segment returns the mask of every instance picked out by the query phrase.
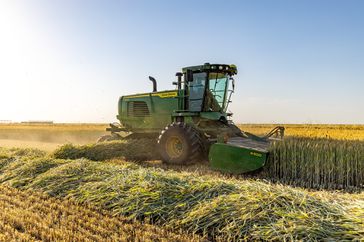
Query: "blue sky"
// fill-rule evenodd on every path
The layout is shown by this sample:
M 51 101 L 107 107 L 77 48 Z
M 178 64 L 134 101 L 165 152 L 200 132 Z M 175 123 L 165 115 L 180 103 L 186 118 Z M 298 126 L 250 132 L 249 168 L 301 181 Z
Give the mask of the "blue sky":
M 0 97 L 0 119 L 20 120 L 52 120 L 60 122 L 115 122 L 117 100 L 120 95 L 150 91 L 151 85 L 147 78 L 149 74 L 156 78 L 160 89 L 170 89 L 175 78 L 175 73 L 185 66 L 202 64 L 206 62 L 236 64 L 239 72 L 236 78 L 236 89 L 230 109 L 237 123 L 364 123 L 364 1 L 272 1 L 81 1 L 61 0 L 49 1 L 31 0 L 27 1 L 1 0 L 0 6 L 0 80 L 2 93 Z

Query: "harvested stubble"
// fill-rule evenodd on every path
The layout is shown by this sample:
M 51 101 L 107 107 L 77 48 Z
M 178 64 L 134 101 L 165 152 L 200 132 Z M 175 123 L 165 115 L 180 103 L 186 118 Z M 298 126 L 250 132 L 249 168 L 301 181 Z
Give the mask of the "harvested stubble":
M 364 239 L 364 228 L 361 219 L 363 206 L 350 207 L 334 200 L 325 200 L 304 190 L 280 185 L 274 185 L 259 181 L 226 179 L 206 176 L 195 177 L 195 173 L 166 171 L 161 169 L 151 168 L 145 168 L 133 163 L 126 162 L 118 164 L 91 161 L 84 159 L 68 160 L 61 162 L 55 162 L 45 157 L 43 163 L 36 159 L 38 171 L 24 172 L 31 167 L 26 164 L 17 166 L 18 174 L 5 182 L 10 185 L 14 181 L 21 180 L 21 188 L 39 190 L 58 197 L 67 197 L 79 203 L 88 204 L 108 210 L 115 215 L 120 215 L 132 220 L 148 221 L 178 231 L 182 230 L 201 235 L 207 238 L 224 241 L 245 240 L 320 240 Z M 0 169 L 4 175 L 12 167 L 10 163 Z M 40 164 L 49 167 L 48 163 L 57 164 L 49 169 L 41 169 Z M 32 174 L 32 179 L 19 179 L 24 174 Z
M 0 185 L 0 226 L 0 241 L 198 241 L 199 237 L 188 235 L 184 235 L 176 234 L 158 227 L 146 224 L 142 224 L 136 221 L 130 222 L 120 217 L 115 217 L 106 211 L 101 212 L 86 206 L 79 206 L 68 200 L 59 200 L 36 192 L 26 191 L 20 191 L 16 189 Z
M 342 141 L 329 139 L 293 138 L 288 138 L 282 142 L 275 142 L 271 148 L 271 152 L 267 163 L 261 176 L 267 178 L 290 184 L 312 188 L 347 189 L 360 189 L 364 188 L 364 141 Z
M 55 158 L 66 159 L 72 159 L 85 158 L 96 161 L 101 161 L 110 159 L 115 158 L 121 158 L 127 160 L 132 160 L 136 161 L 147 160 L 159 159 L 159 156 L 156 150 L 156 142 L 155 140 L 144 138 L 146 139 L 133 139 L 92 144 L 88 145 L 74 145 L 70 144 L 64 145 L 55 151 L 54 151 L 53 155 Z

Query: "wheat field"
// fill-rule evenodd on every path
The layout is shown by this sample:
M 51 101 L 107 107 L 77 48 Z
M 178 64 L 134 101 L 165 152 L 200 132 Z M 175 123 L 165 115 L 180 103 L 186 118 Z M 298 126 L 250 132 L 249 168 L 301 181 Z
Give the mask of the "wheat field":
M 195 241 L 283 240 L 287 241 L 364 240 L 364 194 L 362 188 L 363 183 L 364 125 L 286 125 L 287 140 L 273 145 L 267 166 L 257 175 L 234 176 L 211 170 L 206 162 L 185 166 L 174 166 L 161 163 L 154 147 L 148 140 L 131 140 L 127 142 L 113 142 L 93 144 L 97 137 L 105 133 L 106 125 L 92 124 L 20 125 L 0 125 L 0 148 L 0 159 L 0 210 L 6 212 L 0 213 L 0 241 Z M 276 125 L 239 125 L 244 131 L 263 135 Z
M 0 146 L 15 147 L 25 147 L 23 146 L 38 148 L 44 143 L 46 149 L 51 150 L 55 148 L 58 145 L 66 143 L 81 144 L 85 144 L 95 142 L 99 136 L 108 133 L 104 130 L 109 126 L 106 124 L 0 124 Z M 364 125 L 340 125 L 308 124 L 282 124 L 286 128 L 285 135 L 290 136 L 316 138 L 342 139 L 345 140 L 364 140 Z M 267 133 L 273 128 L 279 124 L 239 124 L 238 127 L 245 131 L 260 135 Z M 48 144 L 50 148 L 46 148 Z
M 364 125 L 349 125 L 327 124 L 271 124 L 241 124 L 237 126 L 243 130 L 255 134 L 259 134 L 261 135 L 266 133 L 270 130 L 279 125 L 285 127 L 285 135 L 288 136 L 316 138 L 339 139 L 344 140 L 364 140 Z

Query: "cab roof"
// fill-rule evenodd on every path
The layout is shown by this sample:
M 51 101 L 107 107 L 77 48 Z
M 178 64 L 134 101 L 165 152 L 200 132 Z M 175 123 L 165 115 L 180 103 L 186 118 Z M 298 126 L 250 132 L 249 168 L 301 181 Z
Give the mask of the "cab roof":
M 192 66 L 182 68 L 182 72 L 185 73 L 188 71 L 186 70 L 190 70 L 194 72 L 199 72 L 210 71 L 227 73 L 231 75 L 233 75 L 237 74 L 237 67 L 233 64 L 227 65 L 229 64 L 214 64 L 206 63 L 202 65 Z

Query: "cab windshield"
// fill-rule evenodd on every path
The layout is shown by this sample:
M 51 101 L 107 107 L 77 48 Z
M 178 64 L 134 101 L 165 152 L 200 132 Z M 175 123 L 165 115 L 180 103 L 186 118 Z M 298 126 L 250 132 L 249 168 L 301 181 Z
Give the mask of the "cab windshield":
M 209 73 L 209 87 L 208 89 L 212 95 L 215 100 L 213 100 L 215 103 L 215 107 L 217 103 L 218 105 L 220 110 L 224 110 L 226 105 L 227 105 L 226 101 L 227 95 L 228 84 L 230 76 L 228 74 L 222 73 Z M 217 107 L 213 108 L 217 110 Z

